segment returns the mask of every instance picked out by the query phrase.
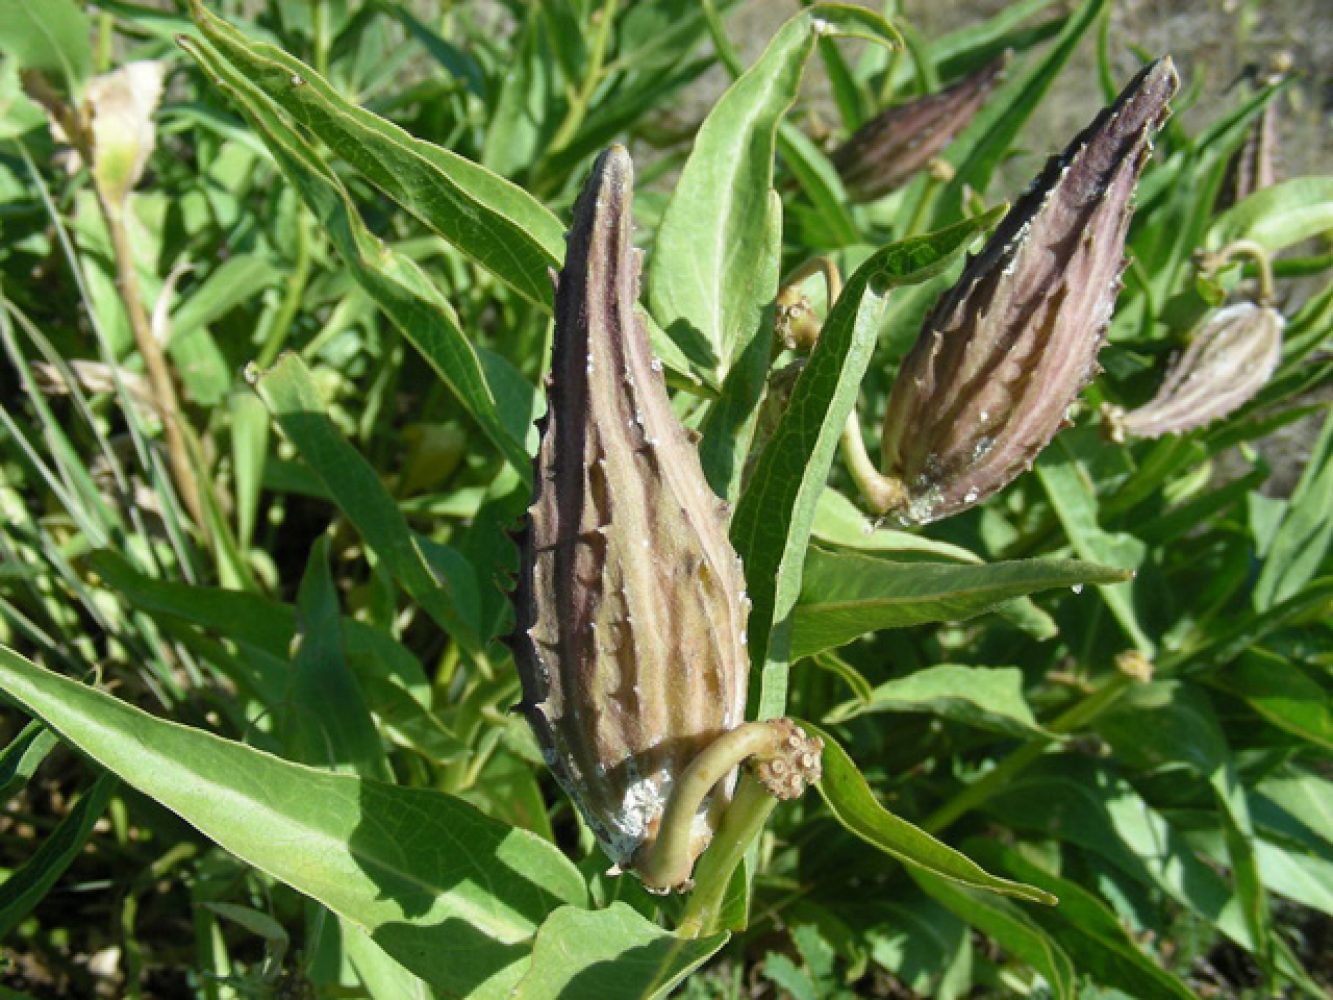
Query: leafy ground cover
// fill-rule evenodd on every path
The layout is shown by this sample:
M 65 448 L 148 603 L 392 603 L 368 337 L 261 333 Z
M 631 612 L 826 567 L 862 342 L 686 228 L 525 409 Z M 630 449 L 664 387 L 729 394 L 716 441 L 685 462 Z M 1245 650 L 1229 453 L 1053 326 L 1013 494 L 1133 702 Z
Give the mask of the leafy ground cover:
M 1183 63 L 1178 112 L 1206 101 L 1217 116 L 1165 125 L 1139 186 L 1124 278 L 1098 374 L 1033 468 L 985 503 L 922 528 L 875 518 L 839 445 L 878 433 L 897 371 L 930 308 L 1003 215 L 1029 123 L 1061 110 L 1064 88 L 1096 86 L 1106 104 L 1151 55 L 1109 31 L 1111 3 L 1027 0 L 946 33 L 927 34 L 906 17 L 831 4 L 798 8 L 757 47 L 737 37 L 745 5 L 715 0 L 463 4 L 0 1 L 0 787 L 0 994 L 24 997 L 961 997 L 1323 996 L 1333 983 L 1333 793 L 1330 661 L 1333 420 L 1329 415 L 1333 177 L 1287 176 L 1237 191 L 1236 169 L 1271 115 L 1311 99 L 1308 81 L 1271 66 L 1219 94 Z M 613 142 L 628 145 L 638 168 L 635 243 L 646 253 L 639 306 L 680 418 L 691 429 L 747 573 L 751 719 L 792 715 L 825 741 L 822 782 L 775 810 L 757 839 L 719 835 L 687 894 L 653 895 L 609 865 L 515 713 L 520 684 L 509 648 L 516 531 L 528 504 L 565 229 L 594 157 Z M 1285 325 L 1273 373 L 1238 407 L 1182 434 L 1116 441 L 1104 414 L 1152 399 L 1173 359 L 1224 305 L 1270 296 Z M 853 200 L 833 150 L 883 107 L 938 92 L 1010 53 L 1000 83 L 931 160 L 874 201 Z M 1316 429 L 1292 467 L 1275 466 L 1262 442 L 1299 422 Z M 726 74 L 718 99 L 693 115 L 682 96 L 707 73 Z M 783 340 L 791 302 L 819 327 L 815 345 Z M 813 76 L 828 81 L 828 107 L 808 99 Z

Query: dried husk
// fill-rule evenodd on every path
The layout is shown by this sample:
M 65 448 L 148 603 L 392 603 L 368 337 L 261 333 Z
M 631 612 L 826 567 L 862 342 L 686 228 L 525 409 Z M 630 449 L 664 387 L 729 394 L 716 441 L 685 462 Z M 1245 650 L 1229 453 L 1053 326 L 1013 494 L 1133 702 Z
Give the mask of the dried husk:
M 941 152 L 970 121 L 999 82 L 1008 60 L 1005 54 L 944 90 L 891 107 L 865 123 L 831 157 L 851 198 L 857 201 L 873 200 L 899 188 Z
M 1134 437 L 1155 438 L 1170 433 L 1180 433 L 1204 426 L 1230 414 L 1254 397 L 1267 382 L 1280 361 L 1284 318 L 1276 309 L 1251 302 L 1241 302 L 1220 309 L 1205 322 L 1173 364 L 1153 400 L 1127 414 L 1115 408 L 1108 410 L 1108 422 L 1114 438 Z
M 1029 466 L 1066 420 L 1067 409 L 1093 375 L 1119 289 L 1134 187 L 1150 153 L 1151 137 L 1167 117 L 1167 103 L 1179 84 L 1170 59 L 1148 65 L 1061 155 L 1052 159 L 953 286 L 935 306 L 894 382 L 882 436 L 883 473 L 896 487 L 890 509 L 902 521 L 921 524 L 962 511 L 1000 490 Z
M 547 761 L 614 863 L 628 870 L 653 842 L 672 783 L 702 748 L 743 721 L 749 671 L 744 632 L 749 609 L 741 563 L 728 539 L 728 510 L 707 485 L 693 441 L 671 410 L 661 371 L 635 309 L 641 256 L 631 245 L 632 162 L 622 147 L 602 153 L 575 207 L 564 269 L 558 277 L 552 370 L 548 379 L 548 409 L 534 466 L 534 495 L 522 544 L 514 649 L 524 689 L 520 708 L 532 726 Z M 690 847 L 694 858 L 704 849 L 735 782 L 732 772 L 695 815 Z

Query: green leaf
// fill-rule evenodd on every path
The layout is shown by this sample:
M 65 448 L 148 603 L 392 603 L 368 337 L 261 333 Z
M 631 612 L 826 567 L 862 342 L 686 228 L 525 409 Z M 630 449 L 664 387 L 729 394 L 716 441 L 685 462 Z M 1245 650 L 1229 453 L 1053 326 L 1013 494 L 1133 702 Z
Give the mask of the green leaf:
M 1257 191 L 1233 206 L 1216 218 L 1208 229 L 1205 242 L 1209 249 L 1216 250 L 1237 240 L 1251 240 L 1272 253 L 1314 237 L 1333 231 L 1333 177 L 1312 176 L 1291 179 Z
M 279 422 L 281 428 L 320 479 L 371 550 L 377 555 L 406 592 L 446 631 L 468 649 L 477 649 L 475 580 L 470 575 L 438 576 L 394 501 L 368 462 L 343 439 L 326 415 L 327 407 L 308 371 L 297 356 L 287 355 L 258 380 L 257 390 Z
M 912 877 L 926 893 L 961 919 L 995 941 L 1005 952 L 1026 963 L 1042 975 L 1056 1000 L 1073 1000 L 1077 996 L 1075 968 L 1067 954 L 1026 913 L 1008 901 L 967 889 L 919 871 L 911 871 Z
M 1321 433 L 1312 448 L 1303 472 L 1267 554 L 1253 596 L 1255 609 L 1262 611 L 1296 594 L 1317 575 L 1333 541 L 1333 517 L 1328 516 L 1333 509 L 1333 410 L 1325 419 Z
M 1098 504 L 1096 494 L 1082 462 L 1059 440 L 1042 454 L 1035 465 L 1038 476 L 1076 554 L 1088 561 L 1135 571 L 1145 556 L 1146 547 L 1131 535 L 1110 533 L 1103 530 L 1098 522 Z M 1152 655 L 1155 646 L 1139 623 L 1133 604 L 1133 584 L 1127 581 L 1098 586 L 1099 593 L 1136 648 L 1147 655 Z
M 1047 871 L 1011 848 L 992 838 L 974 838 L 966 844 L 971 853 L 985 860 L 990 867 L 1007 871 L 1060 897 L 1060 906 L 1051 909 L 1034 911 L 1031 916 L 1072 959 L 1080 972 L 1090 976 L 1100 983 L 1120 989 L 1138 1000 L 1194 1000 L 1196 994 L 1180 979 L 1159 967 L 1139 946 L 1115 912 L 1096 896 L 1078 883 Z
M 886 291 L 893 286 L 923 281 L 942 268 L 1004 210 L 1000 209 L 936 233 L 892 244 L 875 253 L 855 272 L 827 318 L 817 344 L 793 392 L 790 403 L 758 461 L 735 512 L 730 535 L 743 561 L 753 607 L 748 626 L 752 662 L 763 670 L 759 718 L 779 717 L 785 708 L 793 610 L 798 597 L 811 525 L 845 421 L 854 407 L 859 386 L 873 354 Z
M 42 0 L 41 4 L 28 0 L 0 0 L 0 50 L 20 68 L 61 74 L 70 92 L 78 91 L 89 74 L 92 61 L 91 46 L 91 25 L 87 15 L 74 0 Z
M 0 938 L 7 936 L 47 894 L 83 849 L 92 833 L 94 825 L 106 809 L 111 795 L 120 784 L 113 776 L 102 774 L 67 812 L 45 838 L 30 858 L 0 883 Z M 0 646 L 0 656 L 6 651 Z
M 803 69 L 818 36 L 849 33 L 894 45 L 898 37 L 884 21 L 869 11 L 821 3 L 787 20 L 757 62 L 731 85 L 703 122 L 659 228 L 648 273 L 649 304 L 655 319 L 697 365 L 726 374 L 755 337 L 766 334 L 764 314 L 777 292 L 778 262 L 768 250 L 774 207 L 770 199 L 777 126 L 797 95 Z
M 1024 697 L 1022 671 L 1013 667 L 978 667 L 944 664 L 917 671 L 905 677 L 889 681 L 873 689 L 866 699 L 846 702 L 829 712 L 824 721 L 832 723 L 867 714 L 881 712 L 928 712 L 959 722 L 1022 738 L 1052 735 L 1040 727 Z
M 1245 651 L 1232 665 L 1208 675 L 1209 684 L 1243 699 L 1254 711 L 1277 727 L 1325 749 L 1333 749 L 1333 712 L 1326 689 L 1298 665 L 1277 654 L 1261 649 Z
M 11 794 L 26 784 L 57 743 L 57 737 L 39 722 L 33 722 L 23 728 L 0 753 L 0 801 L 7 801 Z
M 418 139 L 346 99 L 310 67 L 273 46 L 251 40 L 192 0 L 192 14 L 207 38 L 243 76 L 374 183 L 470 258 L 532 301 L 549 309 L 554 299 L 547 269 L 560 266 L 564 255 L 563 226 L 554 215 L 529 194 L 489 170 L 447 150 Z
M 495 391 L 476 349 L 465 335 L 450 304 L 413 260 L 392 250 L 370 234 L 339 181 L 308 144 L 287 125 L 269 102 L 246 80 L 202 44 L 187 38 L 179 43 L 203 67 L 244 112 L 269 147 L 283 171 L 300 192 L 357 280 L 453 391 L 500 451 L 521 475 L 530 476 L 530 460 L 524 445 L 524 435 L 517 435 L 501 415 Z
M 1032 830 L 1098 854 L 1140 884 L 1157 887 L 1249 950 L 1254 946 L 1238 900 L 1220 876 L 1194 853 L 1181 834 L 1125 781 L 1100 764 L 1066 755 L 1038 760 L 989 800 L 985 808 L 997 820 L 1020 830 Z
M 919 869 L 945 880 L 1038 903 L 1055 905 L 1056 897 L 1038 888 L 990 875 L 974 862 L 917 827 L 886 810 L 877 800 L 866 781 L 844 749 L 826 732 L 808 723 L 801 724 L 824 739 L 823 776 L 817 787 L 836 819 L 849 831 L 913 869 Z
M 224 260 L 211 270 L 206 277 L 171 314 L 170 331 L 172 341 L 219 319 L 233 309 L 253 301 L 260 292 L 278 281 L 283 275 L 275 268 L 271 259 L 257 253 L 238 255 Z
M 800 600 L 795 609 L 790 652 L 794 659 L 841 646 L 871 631 L 942 621 L 958 621 L 992 610 L 1007 600 L 1046 589 L 1108 583 L 1126 579 L 1128 574 L 1120 569 L 1072 560 L 1025 560 L 979 565 L 893 561 L 858 553 L 832 553 L 812 546 L 807 553 Z
M 813 538 L 840 548 L 889 553 L 902 560 L 934 557 L 962 563 L 983 564 L 982 558 L 966 548 L 919 534 L 884 527 L 861 511 L 843 494 L 832 488 L 826 488 L 820 496 L 811 528 Z
M 297 598 L 297 623 L 285 709 L 286 718 L 284 747 L 290 756 L 307 764 L 389 781 L 394 778 L 364 698 L 349 667 L 343 646 L 337 593 L 329 568 L 329 538 L 322 535 L 312 546 Z
M 136 572 L 121 555 L 108 551 L 99 551 L 88 556 L 88 566 L 112 589 L 120 593 L 130 605 L 146 612 L 174 617 L 286 661 L 296 630 L 296 611 L 290 606 L 245 592 L 156 580 Z M 367 665 L 363 676 L 379 677 L 398 687 L 423 706 L 429 704 L 429 685 L 419 660 L 389 634 L 366 623 L 347 617 L 341 619 L 342 639 L 347 654 L 357 666 Z
M 233 855 L 314 898 L 361 929 L 405 967 L 438 988 L 458 994 L 481 993 L 490 977 L 505 978 L 523 958 L 541 920 L 560 904 L 586 905 L 586 888 L 577 870 L 558 850 L 532 834 L 504 826 L 457 799 L 433 790 L 400 787 L 294 764 L 212 734 L 153 717 L 106 694 L 44 670 L 0 646 L 0 688 L 10 698 L 126 782 L 173 811 Z
M 557 85 L 552 58 L 544 27 L 545 15 L 542 3 L 533 3 L 528 7 L 527 18 L 515 50 L 509 54 L 496 103 L 482 147 L 482 165 L 500 175 L 514 176 L 530 165 L 549 139 L 556 123 L 547 119 L 550 98 Z
M 764 318 L 744 347 L 744 351 L 727 373 L 718 397 L 705 416 L 699 450 L 701 465 L 714 492 L 733 504 L 740 490 L 745 463 L 750 452 L 760 406 L 766 387 L 771 358 L 771 312 L 766 302 L 762 305 Z M 781 257 L 781 205 L 776 192 L 770 192 L 767 223 L 761 257 L 751 262 L 756 268 L 771 269 L 775 274 Z
M 621 998 L 639 1000 L 662 997 L 727 942 L 726 932 L 695 939 L 681 939 L 659 928 L 621 901 L 602 910 L 591 912 L 567 905 L 556 910 L 542 924 L 533 946 L 531 967 L 510 994 L 513 1000 L 579 1000 L 591 997 Z

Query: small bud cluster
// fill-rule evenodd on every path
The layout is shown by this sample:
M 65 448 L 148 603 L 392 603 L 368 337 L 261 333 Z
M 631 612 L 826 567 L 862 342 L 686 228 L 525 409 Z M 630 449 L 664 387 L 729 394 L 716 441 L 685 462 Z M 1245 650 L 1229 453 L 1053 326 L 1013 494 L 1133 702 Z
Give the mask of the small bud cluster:
M 780 719 L 773 724 L 783 726 L 784 731 L 774 752 L 754 758 L 753 765 L 756 776 L 773 795 L 782 800 L 792 800 L 802 795 L 809 784 L 820 781 L 822 774 L 821 756 L 824 745 L 822 738 L 809 736 L 804 730 L 789 719 Z

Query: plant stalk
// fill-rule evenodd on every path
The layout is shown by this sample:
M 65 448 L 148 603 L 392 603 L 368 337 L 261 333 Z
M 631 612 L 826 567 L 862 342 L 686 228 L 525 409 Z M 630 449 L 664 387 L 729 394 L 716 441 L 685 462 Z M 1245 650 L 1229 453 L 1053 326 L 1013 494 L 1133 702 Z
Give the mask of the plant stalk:
M 111 205 L 98 190 L 98 202 L 110 236 L 117 275 L 117 285 L 139 351 L 143 359 L 154 402 L 162 421 L 171 470 L 182 499 L 198 529 L 206 539 L 209 535 L 208 524 L 200 497 L 198 484 L 181 424 L 182 420 L 178 397 L 162 346 L 154 335 L 143 302 L 142 293 L 134 263 L 131 240 L 121 207 Z
M 749 846 L 763 829 L 777 801 L 754 775 L 743 771 L 732 802 L 725 813 L 711 845 L 699 860 L 697 875 L 697 887 L 688 899 L 676 933 L 682 937 L 695 938 L 717 931 L 723 904 L 734 873 L 743 859 Z

